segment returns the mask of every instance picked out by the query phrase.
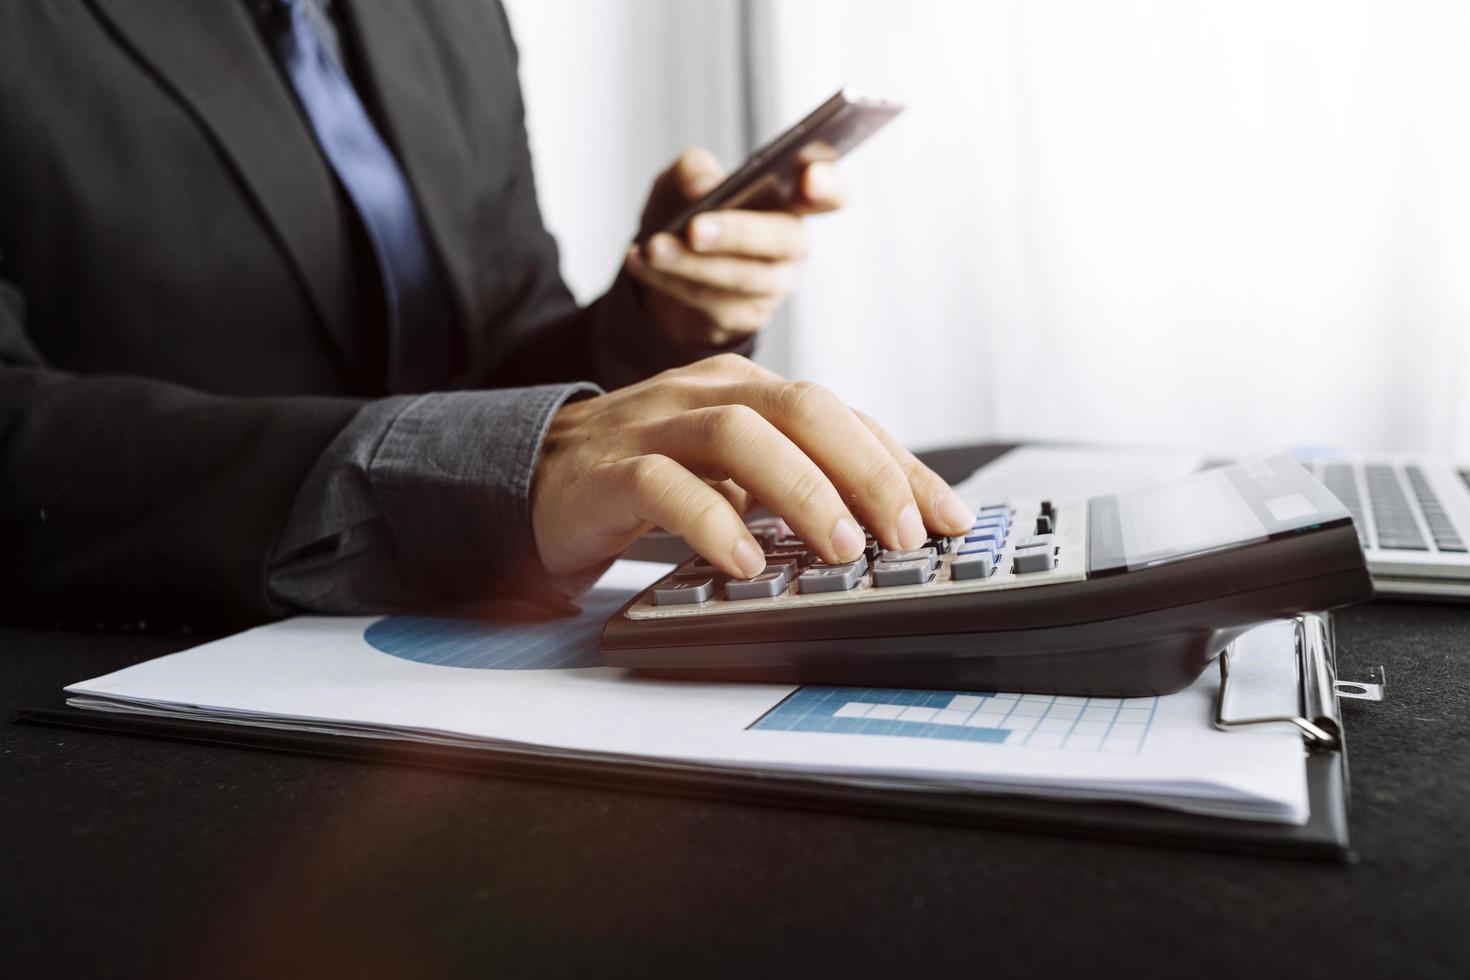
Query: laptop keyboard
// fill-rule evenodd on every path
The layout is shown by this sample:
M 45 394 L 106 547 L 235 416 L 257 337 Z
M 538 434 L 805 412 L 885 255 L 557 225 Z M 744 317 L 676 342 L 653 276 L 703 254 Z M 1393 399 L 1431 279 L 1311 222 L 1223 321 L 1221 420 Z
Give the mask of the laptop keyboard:
M 1374 528 L 1379 548 L 1427 551 L 1428 546 L 1420 530 L 1412 508 L 1391 465 L 1364 465 L 1364 472 L 1372 507 Z
M 1405 467 L 1405 473 L 1419 504 L 1422 513 L 1438 550 L 1450 552 L 1465 552 L 1467 548 L 1438 498 L 1433 492 L 1421 469 L 1413 465 Z
M 1466 553 L 1466 543 L 1421 468 L 1413 465 L 1365 464 L 1359 466 L 1346 462 L 1327 462 L 1318 465 L 1318 474 L 1327 487 L 1351 513 L 1361 542 L 1385 549 L 1427 552 Z M 1362 489 L 1366 491 L 1366 507 L 1357 477 L 1358 468 L 1362 473 Z M 1374 540 L 1369 540 L 1370 515 Z

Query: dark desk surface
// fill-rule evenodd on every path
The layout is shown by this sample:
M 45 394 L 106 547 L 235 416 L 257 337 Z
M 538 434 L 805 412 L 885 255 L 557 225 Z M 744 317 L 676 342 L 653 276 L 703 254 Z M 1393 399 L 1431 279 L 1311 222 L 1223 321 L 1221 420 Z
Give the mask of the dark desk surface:
M 595 973 L 616 975 L 1055 976 L 1074 970 L 1102 976 L 1250 977 L 1470 976 L 1470 607 L 1379 603 L 1340 614 L 1340 658 L 1348 676 L 1384 662 L 1391 686 L 1387 703 L 1345 708 L 1353 774 L 1352 832 L 1362 860 L 1352 865 L 1316 865 L 670 798 L 0 723 L 0 967 L 9 975 L 270 976 L 437 976 Z M 177 638 L 69 634 L 0 629 L 0 712 L 56 703 L 62 685 L 193 644 Z M 930 455 L 953 480 L 998 450 L 977 448 Z

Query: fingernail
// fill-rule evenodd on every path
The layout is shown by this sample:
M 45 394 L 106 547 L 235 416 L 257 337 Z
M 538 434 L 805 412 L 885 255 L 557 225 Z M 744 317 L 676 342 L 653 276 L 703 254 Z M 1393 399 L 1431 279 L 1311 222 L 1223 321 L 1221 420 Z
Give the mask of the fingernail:
M 720 220 L 706 215 L 694 221 L 692 229 L 693 244 L 698 248 L 707 248 L 713 246 L 718 240 L 722 231 Z
M 897 529 L 900 546 L 906 550 L 921 547 L 927 536 L 922 519 L 915 504 L 907 504 L 899 515 Z
M 948 528 L 955 533 L 966 530 L 974 524 L 975 516 L 957 495 L 951 490 L 947 489 L 940 492 L 937 496 L 936 512 Z
M 764 572 L 766 562 L 763 554 L 759 547 L 752 541 L 748 539 L 742 539 L 736 544 L 733 551 L 733 557 L 736 565 L 743 573 L 745 578 L 751 578 Z
M 670 235 L 664 234 L 657 234 L 649 242 L 649 254 L 650 262 L 655 265 L 667 265 L 674 261 L 677 255 L 677 247 Z
M 830 165 L 817 163 L 810 166 L 807 172 L 806 183 L 806 191 L 809 198 L 818 199 L 827 199 L 833 195 L 835 188 L 835 175 Z
M 865 544 L 865 538 L 861 530 L 854 521 L 849 518 L 844 517 L 837 522 L 831 535 L 831 542 L 832 548 L 837 557 L 844 560 L 851 560 L 863 551 Z

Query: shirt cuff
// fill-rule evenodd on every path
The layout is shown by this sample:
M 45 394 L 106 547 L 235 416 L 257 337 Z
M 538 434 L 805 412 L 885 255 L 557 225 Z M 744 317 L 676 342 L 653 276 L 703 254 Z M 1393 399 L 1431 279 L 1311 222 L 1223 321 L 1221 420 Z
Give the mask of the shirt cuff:
M 594 385 L 578 383 L 492 391 L 449 392 L 386 399 L 366 405 L 321 457 L 299 493 L 269 577 L 272 595 L 291 606 L 328 612 L 372 612 L 432 604 L 472 602 L 508 593 L 565 608 L 569 590 L 585 588 L 584 576 L 552 578 L 541 563 L 531 526 L 530 484 L 550 420 L 568 399 L 601 393 Z

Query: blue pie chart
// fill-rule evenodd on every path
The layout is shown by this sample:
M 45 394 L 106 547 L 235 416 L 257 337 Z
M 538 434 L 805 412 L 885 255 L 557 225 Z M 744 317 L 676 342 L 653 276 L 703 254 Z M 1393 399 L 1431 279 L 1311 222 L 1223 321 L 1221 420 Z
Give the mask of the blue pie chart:
M 624 590 L 593 590 L 577 599 L 581 614 L 560 615 L 519 605 L 513 613 L 477 618 L 413 615 L 393 615 L 373 622 L 364 632 L 364 642 L 379 652 L 417 663 L 444 667 L 489 670 L 538 670 L 600 667 L 599 640 L 604 622 L 634 593 Z

